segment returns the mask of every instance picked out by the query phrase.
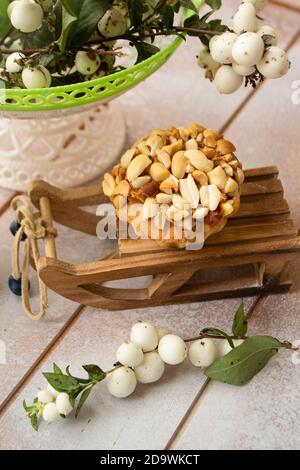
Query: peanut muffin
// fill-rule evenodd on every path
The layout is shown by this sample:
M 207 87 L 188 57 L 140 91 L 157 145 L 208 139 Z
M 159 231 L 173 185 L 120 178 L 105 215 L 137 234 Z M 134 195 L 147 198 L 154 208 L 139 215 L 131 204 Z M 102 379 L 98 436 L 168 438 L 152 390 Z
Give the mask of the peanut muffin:
M 105 173 L 102 185 L 104 194 L 113 202 L 119 219 L 128 221 L 137 238 L 153 238 L 159 243 L 166 246 L 182 248 L 196 239 L 197 227 L 201 226 L 204 240 L 224 227 L 228 218 L 238 211 L 240 204 L 240 192 L 244 177 L 241 164 L 235 156 L 235 146 L 216 131 L 197 124 L 192 124 L 186 128 L 180 127 L 173 127 L 164 130 L 154 129 L 151 134 L 143 137 L 136 142 L 125 152 L 120 161 L 113 169 L 111 173 Z

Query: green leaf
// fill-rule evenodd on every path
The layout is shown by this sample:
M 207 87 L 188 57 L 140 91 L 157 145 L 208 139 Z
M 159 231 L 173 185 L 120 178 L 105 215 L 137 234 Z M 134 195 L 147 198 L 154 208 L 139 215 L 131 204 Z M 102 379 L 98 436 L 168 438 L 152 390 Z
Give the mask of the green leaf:
M 135 42 L 134 45 L 137 49 L 138 55 L 137 63 L 147 59 L 158 52 L 159 48 L 151 44 L 143 42 Z
M 218 10 L 222 5 L 222 0 L 205 0 L 205 3 L 209 6 L 214 10 Z
M 66 45 L 68 36 L 71 29 L 71 27 L 77 20 L 77 16 L 75 16 L 71 15 L 63 6 L 62 13 L 62 27 L 61 34 L 57 42 L 60 47 L 61 51 L 64 52 L 65 50 Z
M 81 0 L 61 0 L 61 2 L 63 6 L 71 16 L 73 16 L 77 17 L 79 14 L 83 1 Z
M 76 390 L 80 385 L 78 381 L 74 378 L 67 375 L 62 374 L 50 373 L 43 373 L 44 376 L 50 385 L 52 385 L 55 389 L 56 390 L 60 392 L 70 392 Z
M 180 5 L 183 7 L 193 11 L 197 14 L 199 9 L 193 2 L 192 0 L 179 0 Z
M 92 33 L 96 30 L 97 24 L 106 11 L 109 4 L 109 0 L 101 0 L 99 3 L 99 0 L 82 0 L 80 3 L 80 8 L 75 15 L 79 19 L 73 24 L 69 34 L 71 41 L 71 45 L 75 47 L 81 45 L 87 41 L 90 37 Z
M 234 348 L 235 347 L 231 338 L 226 332 L 220 329 L 216 328 L 204 328 L 200 333 L 200 334 L 205 333 L 203 334 L 216 335 L 226 338 L 232 348 Z
M 1 0 L 0 5 L 0 39 L 4 37 L 9 31 L 11 27 L 11 24 L 9 18 L 7 14 L 7 9 L 9 4 L 9 0 Z
M 94 386 L 89 386 L 91 387 L 86 388 L 82 393 L 79 400 L 77 407 L 76 406 L 75 417 L 77 418 L 82 407 L 89 396 L 90 393 L 93 387 Z
M 35 413 L 30 416 L 30 418 L 31 424 L 34 430 L 37 431 L 38 431 L 38 418 L 36 413 Z
M 56 363 L 53 363 L 53 372 L 56 374 L 63 374 L 62 370 L 58 367 Z
M 144 3 L 146 3 L 142 0 L 128 0 L 128 6 L 129 12 L 130 22 L 132 26 L 136 26 L 140 24 L 142 20 L 143 16 L 145 12 L 145 7 Z M 150 16 L 150 11 L 149 14 Z
M 92 364 L 87 364 L 89 365 L 84 365 L 82 366 L 84 370 L 88 373 L 90 379 L 93 380 L 99 381 L 103 380 L 106 376 L 106 374 L 99 366 Z
M 241 337 L 246 335 L 248 326 L 244 311 L 244 305 L 243 301 L 242 301 L 237 310 L 234 318 L 232 328 L 232 332 L 234 336 L 241 336 Z
M 205 371 L 205 375 L 211 379 L 234 385 L 243 385 L 249 382 L 268 362 L 278 351 L 278 349 L 283 345 L 276 339 L 269 336 L 254 336 L 247 339 L 239 346 L 235 348 L 226 355 L 216 361 Z

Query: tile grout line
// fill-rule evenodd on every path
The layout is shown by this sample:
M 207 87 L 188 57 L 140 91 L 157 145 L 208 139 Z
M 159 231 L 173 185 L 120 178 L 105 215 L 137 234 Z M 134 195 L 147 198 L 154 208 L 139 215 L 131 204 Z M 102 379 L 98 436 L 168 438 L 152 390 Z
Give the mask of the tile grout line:
M 256 93 L 263 85 L 264 82 L 260 82 L 256 87 L 256 88 L 252 90 L 238 106 L 237 108 L 232 114 L 221 128 L 219 132 L 223 134 L 235 120 L 238 116 L 243 110 Z M 288 51 L 293 47 L 300 37 L 300 28 L 294 35 L 288 43 L 286 49 Z
M 215 382 L 210 379 L 206 379 L 205 383 L 203 384 L 190 405 L 173 433 L 164 448 L 164 450 L 174 450 L 177 443 L 179 439 L 184 433 L 191 421 L 196 412 L 201 405 L 204 397 L 208 392 L 210 387 Z M 251 319 L 254 312 L 260 304 L 260 300 L 265 297 L 262 295 L 260 295 L 255 297 L 247 312 L 246 317 L 248 321 Z
M 58 332 L 52 339 L 41 353 L 29 368 L 0 405 L 0 417 L 4 414 L 6 410 L 12 403 L 21 390 L 23 390 L 26 385 L 29 381 L 35 372 L 38 367 L 42 364 L 52 351 L 52 350 L 56 348 L 71 328 L 76 322 L 79 318 L 85 307 L 84 305 L 79 305 L 75 310 L 71 316 L 62 327 Z
M 286 3 L 285 2 L 284 0 L 271 0 L 270 4 L 271 3 L 277 6 L 287 9 L 291 11 L 293 11 L 297 13 L 300 13 L 300 6 L 298 6 Z

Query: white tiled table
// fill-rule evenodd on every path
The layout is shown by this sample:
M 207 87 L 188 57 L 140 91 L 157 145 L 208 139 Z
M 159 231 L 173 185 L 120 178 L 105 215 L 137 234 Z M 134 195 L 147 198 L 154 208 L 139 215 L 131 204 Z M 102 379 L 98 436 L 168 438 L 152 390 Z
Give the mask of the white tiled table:
M 38 435 L 29 426 L 21 405 L 23 397 L 30 401 L 39 386 L 43 385 L 42 371 L 49 370 L 53 361 L 63 366 L 71 364 L 74 371 L 79 373 L 81 364 L 93 362 L 110 368 L 117 347 L 128 334 L 131 325 L 139 318 L 166 325 L 183 336 L 190 336 L 206 325 L 228 326 L 239 300 L 214 301 L 197 304 L 112 312 L 81 307 L 53 293 L 49 295 L 49 307 L 45 320 L 32 322 L 23 315 L 20 300 L 8 293 L 7 278 L 10 271 L 10 253 L 11 239 L 8 228 L 12 215 L 8 207 L 14 193 L 0 188 L 0 225 L 1 247 L 0 290 L 0 339 L 6 343 L 7 364 L 0 366 L 0 409 L 1 417 L 0 436 L 1 448 L 18 449 L 131 449 L 212 449 L 300 448 L 299 378 L 300 368 L 293 364 L 289 352 L 280 354 L 247 386 L 237 388 L 205 380 L 200 371 L 186 364 L 176 368 L 169 368 L 161 381 L 151 386 L 139 386 L 135 394 L 127 400 L 118 400 L 108 395 L 103 384 L 98 385 L 91 401 L 76 422 L 72 417 L 52 427 L 42 425 Z M 291 72 L 281 80 L 266 82 L 255 91 L 243 90 L 230 97 L 219 96 L 193 63 L 199 46 L 197 39 L 182 46 L 165 66 L 145 82 L 119 99 L 128 122 L 128 141 L 132 141 L 155 126 L 182 125 L 197 121 L 222 130 L 237 144 L 239 156 L 245 167 L 274 164 L 278 165 L 295 221 L 300 227 L 300 135 L 299 131 L 300 107 L 291 103 L 292 82 L 300 78 L 300 13 L 298 0 L 275 0 L 264 14 L 281 32 L 280 43 L 289 48 L 293 64 Z M 290 268 L 295 285 L 288 294 L 257 299 L 246 299 L 246 309 L 251 310 L 250 327 L 253 332 L 272 334 L 282 339 L 300 339 L 300 267 L 295 263 Z M 103 250 L 97 239 L 59 227 L 58 250 L 65 260 L 80 261 L 100 257 Z M 229 19 L 237 0 L 228 0 L 223 10 Z M 84 248 L 74 252 L 73 246 Z

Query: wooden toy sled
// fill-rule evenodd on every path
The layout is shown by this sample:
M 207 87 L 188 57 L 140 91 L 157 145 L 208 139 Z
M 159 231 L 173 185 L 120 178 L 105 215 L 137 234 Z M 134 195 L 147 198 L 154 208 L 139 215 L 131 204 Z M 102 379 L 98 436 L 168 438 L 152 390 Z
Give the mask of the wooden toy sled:
M 195 251 L 161 248 L 156 242 L 149 240 L 120 240 L 118 250 L 104 259 L 82 264 L 71 264 L 58 259 L 56 252 L 55 239 L 51 232 L 45 237 L 45 256 L 41 256 L 37 262 L 37 270 L 40 277 L 49 288 L 66 297 L 81 304 L 115 310 L 234 297 L 238 297 L 261 294 L 267 292 L 281 292 L 286 290 L 292 285 L 287 275 L 286 265 L 300 253 L 300 238 L 290 215 L 289 207 L 283 196 L 283 189 L 276 166 L 252 169 L 245 172 L 246 178 L 242 188 L 241 206 L 238 214 L 231 218 L 224 229 L 207 240 L 203 249 Z M 66 190 L 61 190 L 39 180 L 31 184 L 29 195 L 31 200 L 51 228 L 54 221 L 74 229 L 96 236 L 96 226 L 99 220 L 95 214 L 85 211 L 82 206 L 97 205 L 107 200 L 101 193 L 100 185 Z M 130 279 L 129 285 L 134 288 L 116 288 L 104 286 L 107 281 L 121 280 Z M 142 288 L 135 288 L 135 277 L 150 276 L 149 286 Z

